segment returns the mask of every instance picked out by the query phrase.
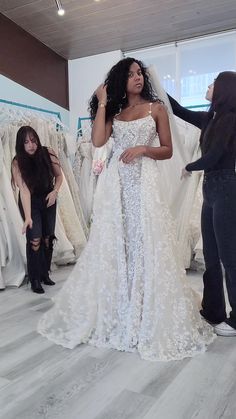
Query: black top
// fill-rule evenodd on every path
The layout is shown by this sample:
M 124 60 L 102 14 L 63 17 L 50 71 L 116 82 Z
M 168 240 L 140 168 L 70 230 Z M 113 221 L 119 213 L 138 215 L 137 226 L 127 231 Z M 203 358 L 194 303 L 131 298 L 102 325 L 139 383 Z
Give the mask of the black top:
M 27 163 L 26 168 L 27 172 L 28 180 L 29 181 L 25 180 L 26 184 L 29 189 L 32 196 L 45 196 L 54 189 L 54 176 L 52 163 L 50 155 L 51 155 L 47 147 L 43 146 L 41 153 L 41 157 L 39 160 L 38 156 L 32 155 L 34 156 L 27 156 Z M 17 159 L 16 155 L 13 160 Z
M 213 171 L 229 169 L 235 169 L 235 165 L 236 153 L 228 150 L 224 146 L 224 141 L 218 143 L 214 146 L 200 158 L 194 162 L 190 163 L 186 166 L 186 171 L 194 171 L 203 170 L 207 173 Z M 187 109 L 183 107 L 174 99 L 168 95 L 173 111 L 175 115 L 201 129 L 202 129 L 207 122 L 208 113 L 204 111 L 194 111 Z
M 41 163 L 42 166 L 35 167 L 37 181 L 33 189 L 32 193 L 37 196 L 44 195 L 46 195 L 53 190 L 54 186 L 54 177 L 52 163 L 50 155 L 50 153 L 47 147 L 43 146 L 42 148 L 43 156 Z

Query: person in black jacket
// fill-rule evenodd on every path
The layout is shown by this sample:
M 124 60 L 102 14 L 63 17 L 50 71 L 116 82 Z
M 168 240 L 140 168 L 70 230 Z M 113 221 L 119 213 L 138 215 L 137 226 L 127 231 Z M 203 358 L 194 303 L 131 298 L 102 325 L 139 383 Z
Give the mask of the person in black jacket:
M 201 315 L 208 321 L 215 325 L 215 331 L 218 335 L 227 336 L 236 336 L 236 171 L 236 72 L 230 71 L 225 71 L 220 73 L 212 84 L 208 88 L 205 98 L 211 102 L 208 112 L 188 110 L 177 103 L 173 98 L 169 96 L 170 101 L 174 114 L 201 129 L 200 141 L 202 156 L 197 161 L 190 163 L 183 169 L 182 176 L 188 175 L 193 171 L 204 170 L 203 191 L 203 203 L 201 219 L 201 225 L 203 241 L 203 251 L 205 263 L 205 271 L 203 277 L 204 286 Z M 224 266 L 227 291 L 231 310 L 229 317 L 227 319 L 223 282 L 221 262 Z
M 56 284 L 50 278 L 48 273 L 50 268 L 53 250 L 53 245 L 56 216 L 56 200 L 58 192 L 62 182 L 62 174 L 59 161 L 53 150 L 43 147 L 37 134 L 33 128 L 29 126 L 23 126 L 17 131 L 16 144 L 16 155 L 12 162 L 12 184 L 19 187 L 19 208 L 24 222 L 22 232 L 26 234 L 26 254 L 28 275 L 31 285 L 32 291 L 40 294 L 44 292 L 41 282 L 47 285 L 52 285 Z

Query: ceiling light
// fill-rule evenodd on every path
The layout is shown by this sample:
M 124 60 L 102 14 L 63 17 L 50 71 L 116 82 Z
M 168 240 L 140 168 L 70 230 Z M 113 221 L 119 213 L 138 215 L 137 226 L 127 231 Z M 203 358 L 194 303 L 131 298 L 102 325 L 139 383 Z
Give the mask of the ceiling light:
M 57 12 L 59 16 L 63 16 L 65 13 L 65 11 L 62 7 L 61 1 L 59 0 L 55 0 L 57 6 L 58 12 Z

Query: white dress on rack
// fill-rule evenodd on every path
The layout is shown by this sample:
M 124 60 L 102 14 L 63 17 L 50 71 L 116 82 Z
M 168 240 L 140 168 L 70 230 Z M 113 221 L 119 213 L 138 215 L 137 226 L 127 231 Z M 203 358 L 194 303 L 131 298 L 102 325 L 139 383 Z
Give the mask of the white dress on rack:
M 61 222 L 56 225 L 56 236 L 61 238 L 63 240 L 58 241 L 56 245 L 58 251 L 58 255 L 63 253 L 64 250 L 65 257 L 68 250 L 69 250 L 66 242 L 68 239 L 74 248 L 75 259 L 77 259 L 85 245 L 87 240 L 86 236 L 87 230 L 85 222 L 83 218 L 82 210 L 80 204 L 80 197 L 77 190 L 75 191 L 77 184 L 74 178 L 72 167 L 64 152 L 63 148 L 65 144 L 65 141 L 63 132 L 57 132 L 52 126 L 49 134 L 50 140 L 49 147 L 51 147 L 59 158 L 63 173 L 63 182 L 59 193 L 57 202 L 58 206 L 57 216 Z M 53 260 L 56 264 L 60 264 L 60 259 L 58 260 L 55 253 Z M 63 224 L 63 231 L 59 231 L 59 229 Z M 66 235 L 66 241 L 63 239 L 63 235 Z
M 1 235 L 0 239 L 1 243 L 0 247 L 1 253 L 4 248 L 4 258 L 2 254 L 0 260 L 1 264 L 0 265 L 1 272 L 0 277 L 0 288 L 2 289 L 8 286 L 20 286 L 24 279 L 25 275 L 25 265 L 26 261 L 25 250 L 25 237 L 21 235 L 22 222 L 12 189 L 10 179 L 10 174 L 6 168 L 9 162 L 6 162 L 2 145 L 1 136 L 0 132 L 0 220 L 1 226 L 0 231 Z M 7 156 L 10 160 L 11 156 L 7 153 Z
M 69 188 L 73 201 L 76 213 L 78 218 L 81 225 L 80 229 L 77 233 L 81 236 L 81 240 L 84 240 L 84 246 L 88 235 L 88 229 L 84 217 L 80 199 L 80 193 L 78 183 L 77 183 L 73 172 L 72 165 L 69 158 L 67 154 L 67 148 L 64 135 L 62 134 L 60 137 L 60 146 L 58 151 L 58 155 L 60 162 L 61 167 L 64 175 L 68 184 Z
M 113 127 L 114 140 L 112 154 L 107 167 L 100 175 L 95 195 L 94 217 L 88 242 L 67 281 L 55 299 L 55 305 L 39 320 L 38 331 L 49 339 L 68 348 L 73 348 L 79 344 L 88 342 L 98 347 L 113 348 L 124 351 L 138 351 L 141 357 L 148 360 L 166 360 L 181 359 L 205 351 L 207 346 L 213 339 L 212 328 L 201 319 L 195 295 L 188 285 L 184 270 L 181 265 L 177 250 L 174 226 L 167 206 L 162 196 L 161 177 L 158 162 L 148 158 L 137 158 L 130 164 L 126 165 L 119 161 L 120 154 L 127 148 L 143 144 L 153 146 L 158 145 L 155 120 L 150 116 L 129 122 L 114 120 Z
M 8 258 L 8 242 L 7 238 L 8 228 L 5 211 L 6 213 L 6 211 L 2 197 L 0 192 L 0 290 L 5 288 L 5 282 L 2 273 L 2 268 L 6 266 Z

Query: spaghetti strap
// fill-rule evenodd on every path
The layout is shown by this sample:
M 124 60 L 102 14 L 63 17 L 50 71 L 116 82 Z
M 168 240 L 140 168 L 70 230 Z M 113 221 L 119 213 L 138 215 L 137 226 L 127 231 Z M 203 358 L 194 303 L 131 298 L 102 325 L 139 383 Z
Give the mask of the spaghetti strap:
M 149 105 L 149 110 L 148 114 L 151 115 L 152 113 L 152 104 L 154 103 L 150 102 Z

